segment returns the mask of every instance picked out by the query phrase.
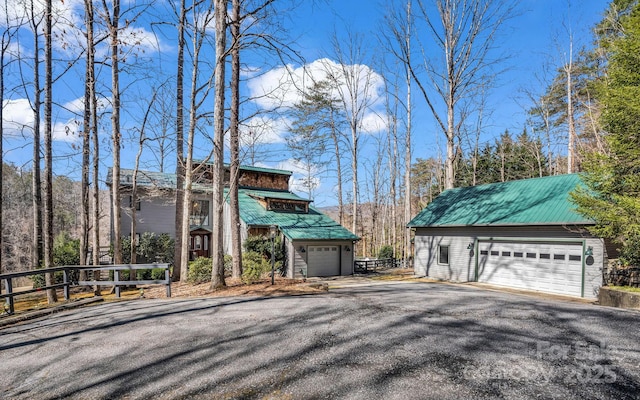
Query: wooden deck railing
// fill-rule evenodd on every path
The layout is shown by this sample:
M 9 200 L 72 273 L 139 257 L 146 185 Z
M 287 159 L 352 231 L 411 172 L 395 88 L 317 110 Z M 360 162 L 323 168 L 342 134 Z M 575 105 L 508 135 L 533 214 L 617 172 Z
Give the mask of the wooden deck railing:
M 120 292 L 121 286 L 138 285 L 150 285 L 159 284 L 166 285 L 166 291 L 167 297 L 171 297 L 171 289 L 170 264 L 132 264 L 112 265 L 90 266 L 65 266 L 12 273 L 0 274 L 0 285 L 3 280 L 6 293 L 0 293 L 0 299 L 5 299 L 9 307 L 8 314 L 14 314 L 15 310 L 15 303 L 14 298 L 21 295 L 37 292 L 41 292 L 50 289 L 63 288 L 64 299 L 69 300 L 70 287 L 80 286 L 95 285 L 115 286 L 116 297 L 120 298 Z M 19 277 L 41 275 L 47 273 L 61 272 L 63 273 L 63 282 L 47 286 L 14 292 L 12 280 Z M 127 270 L 130 274 L 142 269 L 157 269 L 159 268 L 164 269 L 164 279 L 160 280 L 124 280 L 120 279 L 120 273 Z M 72 272 L 85 270 L 95 278 L 100 278 L 94 271 L 113 271 L 113 280 L 107 280 L 95 279 L 82 281 L 71 281 Z

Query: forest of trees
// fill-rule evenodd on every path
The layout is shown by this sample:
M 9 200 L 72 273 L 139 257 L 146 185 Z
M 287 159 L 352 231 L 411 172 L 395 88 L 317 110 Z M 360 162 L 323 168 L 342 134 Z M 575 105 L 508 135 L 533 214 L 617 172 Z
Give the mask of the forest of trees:
M 616 85 L 636 85 L 623 74 L 635 65 L 620 54 L 640 42 L 634 30 L 640 7 L 635 0 L 613 0 L 593 32 L 593 44 L 575 49 L 571 34 L 564 62 L 554 67 L 549 79 L 537 85 L 545 91 L 526 91 L 528 121 L 516 130 L 505 123 L 498 137 L 487 137 L 492 94 L 506 59 L 499 52 L 499 34 L 518 11 L 517 2 L 505 0 L 396 0 L 388 3 L 376 36 L 354 31 L 330 39 L 326 57 L 309 64 L 284 24 L 301 4 L 295 0 L 231 0 L 155 2 L 86 1 L 70 4 L 49 0 L 3 1 L 0 13 L 0 83 L 2 144 L 22 137 L 21 147 L 31 146 L 32 159 L 18 165 L 4 162 L 5 148 L 0 147 L 2 157 L 1 272 L 53 265 L 53 239 L 62 231 L 79 240 L 80 264 L 98 262 L 87 258 L 90 248 L 98 248 L 109 233 L 102 226 L 106 168 L 112 168 L 114 237 L 121 237 L 119 184 L 123 150 L 135 149 L 133 193 L 135 205 L 137 171 L 143 168 L 177 173 L 174 280 L 186 274 L 189 208 L 195 156 L 213 163 L 213 287 L 225 285 L 222 245 L 223 164 L 231 166 L 231 219 L 238 222 L 236 170 L 240 164 L 265 163 L 269 153 L 287 152 L 302 176 L 294 186 L 313 200 L 322 179 L 331 179 L 339 222 L 364 239 L 356 249 L 358 255 L 375 255 L 382 246 L 391 245 L 397 258 L 409 258 L 410 233 L 405 224 L 443 189 L 579 171 L 594 172 L 632 146 L 640 149 L 633 121 L 622 127 L 618 116 L 632 111 L 604 107 L 620 101 L 615 92 Z M 416 103 L 425 107 L 437 128 L 433 133 L 412 124 Z M 414 152 L 415 141 L 444 144 L 442 155 L 422 157 Z M 277 84 L 256 93 L 250 80 L 281 71 Z M 233 274 L 238 277 L 242 272 L 239 232 L 233 232 Z M 624 243 L 630 235 L 637 240 L 637 223 L 632 233 L 623 229 L 604 232 Z M 626 196 L 638 190 L 637 180 L 610 194 Z M 114 263 L 123 260 L 120 240 L 113 240 Z M 162 52 L 164 39 L 176 43 L 170 56 Z M 279 152 L 269 146 L 274 135 L 282 139 Z M 635 163 L 623 171 L 628 176 L 639 176 Z M 30 117 L 24 119 L 14 113 L 19 104 Z M 376 40 L 378 58 L 366 44 Z M 627 216 L 638 207 L 626 205 Z

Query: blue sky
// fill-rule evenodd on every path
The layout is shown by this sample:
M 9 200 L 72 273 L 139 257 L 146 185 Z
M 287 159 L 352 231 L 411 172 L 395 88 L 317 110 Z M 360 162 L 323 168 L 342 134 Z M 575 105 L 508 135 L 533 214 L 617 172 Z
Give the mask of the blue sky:
M 553 70 L 562 64 L 569 46 L 568 32 L 573 33 L 575 50 L 591 44 L 590 30 L 600 19 L 608 4 L 606 0 L 520 0 L 517 7 L 518 15 L 507 22 L 497 44 L 501 53 L 508 55 L 496 88 L 488 98 L 493 117 L 482 134 L 482 141 L 492 141 L 507 129 L 514 133 L 522 131 L 526 119 L 525 110 L 530 104 L 522 93 L 523 88 L 541 94 L 544 90 L 545 67 L 548 79 L 553 78 Z M 382 112 L 380 88 L 383 73 L 374 60 L 385 56 L 375 36 L 381 29 L 383 13 L 394 1 L 322 1 L 300 1 L 298 7 L 279 17 L 283 36 L 304 57 L 304 61 L 287 59 L 289 72 L 302 77 L 302 67 L 316 75 L 326 65 L 337 66 L 330 43 L 334 31 L 340 40 L 345 39 L 347 29 L 362 35 L 364 50 L 368 57 L 362 68 L 372 75 L 377 86 L 371 95 L 373 105 L 367 115 L 369 124 L 363 135 L 361 177 L 366 176 L 374 160 L 376 138 L 380 138 L 384 130 L 384 121 L 376 121 L 375 114 Z M 157 22 L 171 19 L 170 3 L 158 2 L 132 24 L 129 34 L 139 44 L 124 48 L 127 55 L 126 71 L 122 74 L 124 92 L 122 167 L 132 167 L 136 151 L 139 123 L 151 97 L 151 88 L 159 85 L 174 73 L 176 48 L 175 29 Z M 77 178 L 80 161 L 75 121 L 82 102 L 82 63 L 80 62 L 57 81 L 54 87 L 55 149 L 55 173 Z M 17 65 L 14 61 L 7 69 L 8 86 L 4 104 L 6 129 L 4 135 L 5 160 L 30 169 L 32 134 L 28 131 L 33 122 L 25 90 L 20 88 Z M 263 142 L 256 156 L 256 164 L 294 170 L 298 178 L 300 170 L 283 144 L 288 122 L 280 115 L 266 114 L 247 122 L 244 132 L 263 132 Z M 246 67 L 243 91 L 244 96 L 261 94 L 261 90 L 282 79 L 285 67 L 268 52 L 252 51 L 242 56 Z M 428 158 L 442 152 L 443 140 L 420 95 L 414 88 L 413 152 L 414 158 Z M 111 164 L 108 90 L 109 84 L 109 68 L 101 67 L 100 74 L 104 116 L 101 122 L 102 150 L 101 158 L 104 174 Z M 335 181 L 328 172 L 317 171 L 318 186 L 314 197 L 318 206 L 335 205 Z M 60 23 L 58 31 L 65 39 L 54 46 L 58 58 L 70 59 L 79 52 L 73 48 L 73 30 Z M 61 14 L 74 25 L 81 26 L 81 0 L 68 0 L 57 5 L 62 8 Z M 204 157 L 210 152 L 210 126 L 202 121 L 196 147 L 196 157 Z M 157 142 L 149 142 L 143 153 L 143 168 L 158 170 Z M 32 50 L 30 31 L 24 27 L 11 47 L 28 56 Z M 273 98 L 246 102 L 242 107 L 245 117 L 256 110 L 273 105 Z M 298 93 L 279 91 L 280 97 L 290 104 L 300 98 Z M 173 170 L 175 157 L 170 153 L 165 162 L 165 170 Z M 199 76 L 202 84 L 210 74 L 210 69 L 204 67 Z M 143 3 L 136 0 L 129 0 L 125 4 L 137 6 Z M 106 49 L 100 48 L 99 55 L 106 56 Z M 422 36 L 423 43 L 428 43 L 427 36 Z M 405 1 L 396 1 L 401 8 Z M 6 12 L 0 11 L 3 21 Z M 205 103 L 213 104 L 208 97 Z

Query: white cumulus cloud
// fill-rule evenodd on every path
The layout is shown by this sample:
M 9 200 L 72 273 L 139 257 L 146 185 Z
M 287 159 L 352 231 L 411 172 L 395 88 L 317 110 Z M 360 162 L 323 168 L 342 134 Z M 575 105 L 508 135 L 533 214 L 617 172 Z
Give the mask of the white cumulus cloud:
M 376 115 L 376 109 L 381 109 L 384 102 L 384 78 L 368 66 L 363 64 L 343 66 L 329 59 L 324 58 L 316 60 L 304 66 L 296 67 L 289 65 L 278 67 L 260 74 L 256 73 L 247 82 L 251 97 L 256 104 L 263 109 L 270 110 L 280 107 L 291 107 L 302 100 L 304 92 L 313 86 L 315 82 L 330 79 L 337 83 L 331 95 L 336 99 L 350 99 L 348 81 L 356 81 L 358 85 L 351 85 L 356 88 L 359 105 L 364 105 L 364 111 L 361 116 L 362 120 L 362 131 L 370 133 L 377 132 L 386 128 L 386 120 Z

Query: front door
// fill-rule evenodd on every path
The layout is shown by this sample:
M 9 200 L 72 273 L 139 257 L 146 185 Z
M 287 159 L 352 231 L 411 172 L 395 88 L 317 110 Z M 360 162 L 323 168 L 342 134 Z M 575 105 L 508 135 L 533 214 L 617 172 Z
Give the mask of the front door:
M 193 260 L 199 257 L 209 257 L 210 233 L 196 232 L 192 232 L 190 238 L 190 259 Z

